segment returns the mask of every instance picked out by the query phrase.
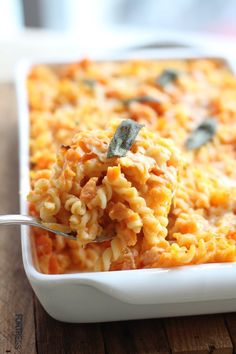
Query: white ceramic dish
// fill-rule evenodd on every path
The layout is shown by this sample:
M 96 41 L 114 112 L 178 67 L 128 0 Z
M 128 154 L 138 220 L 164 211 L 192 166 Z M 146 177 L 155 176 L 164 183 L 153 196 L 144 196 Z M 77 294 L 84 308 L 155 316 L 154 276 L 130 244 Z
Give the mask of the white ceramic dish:
M 152 269 L 125 271 L 69 274 L 57 275 L 46 275 L 39 272 L 35 265 L 28 228 L 22 225 L 22 250 L 24 267 L 30 283 L 42 305 L 49 314 L 56 319 L 68 322 L 96 322 L 187 315 L 236 311 L 236 263 L 196 265 L 169 269 Z M 33 63 L 28 60 L 24 60 L 17 66 L 16 83 L 19 113 L 20 161 L 20 191 L 21 213 L 28 214 L 26 198 L 29 188 L 29 154 L 28 150 L 29 134 L 29 115 L 27 102 L 26 77 Z M 215 53 L 202 49 L 193 50 L 156 50 L 141 52 L 116 54 L 92 59 L 126 60 L 132 57 L 155 58 L 172 58 L 221 57 L 219 53 Z M 55 60 L 51 59 L 40 61 L 52 65 L 72 61 L 78 58 L 62 58 Z M 224 58 L 231 67 L 236 73 L 236 61 L 231 58 Z

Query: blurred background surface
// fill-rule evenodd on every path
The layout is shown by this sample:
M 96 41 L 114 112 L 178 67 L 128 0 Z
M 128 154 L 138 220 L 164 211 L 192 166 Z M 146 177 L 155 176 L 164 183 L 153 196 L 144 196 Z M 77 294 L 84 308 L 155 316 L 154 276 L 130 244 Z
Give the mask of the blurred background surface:
M 18 17 L 23 19 L 22 24 L 28 27 L 35 27 L 52 29 L 61 31 L 80 32 L 81 29 L 90 31 L 98 28 L 111 27 L 115 25 L 142 26 L 152 29 L 177 29 L 177 30 L 225 33 L 232 35 L 236 35 L 236 4 L 235 0 L 207 0 L 205 1 L 193 0 L 98 0 L 13 0 L 1 1 L 13 8 L 17 20 L 16 12 Z
M 204 1 L 194 0 L 65 0 L 0 0 L 0 80 L 7 79 L 11 76 L 14 63 L 22 56 L 30 56 L 36 59 L 46 53 L 54 56 L 59 55 L 62 51 L 72 55 L 83 53 L 88 55 L 98 50 L 105 49 L 117 49 L 127 47 L 133 47 L 181 44 L 190 45 L 214 46 L 219 48 L 220 44 L 233 50 L 232 46 L 236 45 L 236 0 L 208 0 Z

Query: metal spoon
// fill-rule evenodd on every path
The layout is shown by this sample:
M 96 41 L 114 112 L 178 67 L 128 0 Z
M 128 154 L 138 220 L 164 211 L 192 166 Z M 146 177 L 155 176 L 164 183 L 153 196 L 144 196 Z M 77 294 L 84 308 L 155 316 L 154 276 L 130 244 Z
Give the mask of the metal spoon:
M 41 220 L 31 216 L 24 215 L 20 215 L 14 214 L 16 215 L 0 215 L 0 225 L 25 225 L 37 227 L 41 228 L 56 234 L 64 237 L 68 239 L 75 240 L 77 239 L 77 237 L 71 233 L 66 233 L 52 229 L 44 225 L 41 221 Z M 109 237 L 103 236 L 105 237 L 100 237 L 92 241 L 89 242 L 91 243 L 99 243 L 111 239 L 111 237 Z

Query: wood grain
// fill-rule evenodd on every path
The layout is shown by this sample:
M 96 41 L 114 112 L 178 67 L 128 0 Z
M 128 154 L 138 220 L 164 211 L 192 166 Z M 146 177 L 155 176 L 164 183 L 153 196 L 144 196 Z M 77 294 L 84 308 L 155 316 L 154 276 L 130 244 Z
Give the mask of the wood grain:
M 1 227 L 0 233 L 0 353 L 13 353 L 32 354 L 36 353 L 35 340 L 35 332 L 33 310 L 33 294 L 24 273 L 21 256 L 20 233 L 19 228 L 6 228 Z M 17 134 L 16 106 L 13 85 L 6 84 L 0 86 L 0 159 L 1 163 L 0 174 L 0 213 L 13 213 L 18 212 L 18 157 Z
M 233 347 L 223 316 L 219 315 L 214 315 L 210 316 L 200 316 L 180 318 L 171 318 L 165 320 L 165 326 L 171 348 L 173 354 L 204 354 L 208 353 L 221 354 L 229 354 L 233 353 Z
M 55 320 L 49 317 L 35 297 L 35 308 L 37 339 L 37 346 L 38 354 L 105 354 L 105 352 L 102 334 L 99 324 L 66 324 Z
M 106 353 L 109 354 L 160 354 L 170 353 L 168 342 L 163 328 L 161 320 L 144 320 L 142 321 L 134 321 L 107 323 L 102 325 L 102 329 L 105 342 Z
M 225 314 L 224 318 L 225 318 L 226 325 L 228 329 L 233 345 L 234 349 L 234 353 L 236 353 L 236 313 L 228 313 L 230 314 Z

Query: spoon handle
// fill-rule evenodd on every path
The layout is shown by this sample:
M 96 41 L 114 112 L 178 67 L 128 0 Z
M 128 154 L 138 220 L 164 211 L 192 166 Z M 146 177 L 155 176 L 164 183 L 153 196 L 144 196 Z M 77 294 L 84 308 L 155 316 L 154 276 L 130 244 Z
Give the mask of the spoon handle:
M 46 230 L 69 239 L 75 240 L 76 239 L 73 235 L 67 234 L 57 230 L 52 229 L 48 227 L 41 223 L 39 219 L 33 217 L 28 215 L 12 214 L 8 215 L 0 215 L 0 225 L 25 225 L 38 227 Z

